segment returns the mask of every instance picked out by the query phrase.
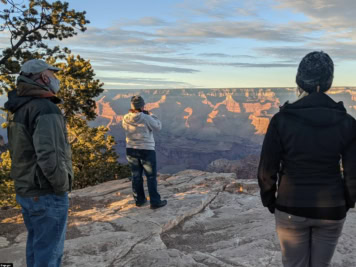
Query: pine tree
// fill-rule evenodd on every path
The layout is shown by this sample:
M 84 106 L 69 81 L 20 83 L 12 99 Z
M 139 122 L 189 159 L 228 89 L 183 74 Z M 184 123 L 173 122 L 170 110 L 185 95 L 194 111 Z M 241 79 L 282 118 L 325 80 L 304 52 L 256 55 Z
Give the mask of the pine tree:
M 0 4 L 3 8 L 0 12 L 0 31 L 9 35 L 10 47 L 3 50 L 0 59 L 0 94 L 16 89 L 15 79 L 20 70 L 21 65 L 26 61 L 35 58 L 44 60 L 63 69 L 56 74 L 61 83 L 61 89 L 58 95 L 64 102 L 59 105 L 67 121 L 73 153 L 73 163 L 75 174 L 74 186 L 78 188 L 117 178 L 128 176 L 128 168 L 119 164 L 117 160 L 118 156 L 114 150 L 115 140 L 107 134 L 108 129 L 103 127 L 91 128 L 87 125 L 87 120 L 94 120 L 96 116 L 96 107 L 95 100 L 103 91 L 103 83 L 96 79 L 94 71 L 89 61 L 72 54 L 69 48 L 51 47 L 46 43 L 50 40 L 61 40 L 72 37 L 79 31 L 85 31 L 89 21 L 85 18 L 86 11 L 78 12 L 69 8 L 69 3 L 60 1 L 50 2 L 43 0 L 30 0 L 17 2 L 13 0 L 0 0 Z M 4 190 L 4 186 L 8 186 L 9 197 L 13 200 L 13 188 L 9 176 L 11 161 L 8 153 L 3 153 L 0 165 L 0 195 Z M 6 198 L 7 203 L 12 203 Z
M 0 207 L 15 206 L 16 204 L 15 195 L 14 182 L 10 178 L 11 162 L 10 155 L 9 151 L 7 151 L 3 153 L 0 153 Z
M 80 126 L 81 120 L 76 122 L 76 126 L 70 128 L 69 135 L 76 140 L 72 144 L 73 156 L 72 154 L 73 163 L 73 167 L 75 174 L 74 185 L 73 183 L 74 188 L 81 188 L 111 180 L 130 176 L 129 168 L 125 165 L 117 164 L 118 157 L 114 149 L 116 143 L 113 137 L 107 134 L 108 128 L 102 126 L 94 128 L 87 126 L 85 122 Z
M 3 50 L 0 60 L 0 90 L 4 89 L 6 91 L 13 89 L 15 81 L 13 75 L 19 72 L 21 64 L 31 58 L 41 58 L 48 56 L 63 57 L 62 51 L 68 50 L 66 48 L 60 49 L 59 45 L 52 48 L 47 45 L 46 41 L 51 40 L 61 40 L 72 37 L 77 34 L 77 31 L 86 31 L 85 25 L 89 23 L 85 16 L 86 12 L 78 12 L 74 10 L 70 10 L 67 2 L 56 1 L 52 3 L 42 0 L 17 1 L 13 0 L 1 0 L 0 5 L 4 6 L 0 14 L 0 31 L 9 35 L 10 47 Z

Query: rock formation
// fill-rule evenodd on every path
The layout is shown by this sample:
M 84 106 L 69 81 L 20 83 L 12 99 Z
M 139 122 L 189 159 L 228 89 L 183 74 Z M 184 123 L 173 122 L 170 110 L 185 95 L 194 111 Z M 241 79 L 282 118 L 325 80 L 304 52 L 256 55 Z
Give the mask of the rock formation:
M 106 125 L 110 127 L 110 133 L 115 136 L 118 143 L 117 149 L 120 154 L 125 155 L 125 148 L 124 135 L 121 126 L 122 117 L 129 109 L 131 95 L 140 94 L 145 98 L 147 109 L 156 114 L 162 121 L 163 127 L 162 132 L 156 135 L 157 150 L 159 169 L 163 172 L 168 172 L 190 168 L 205 170 L 210 162 L 222 158 L 230 160 L 237 160 L 253 154 L 258 155 L 261 143 L 272 116 L 279 110 L 279 106 L 288 100 L 293 101 L 297 98 L 294 88 L 239 88 L 235 89 L 186 89 L 164 90 L 110 90 L 104 93 L 104 97 L 98 101 L 98 117 L 93 125 Z M 351 114 L 356 115 L 356 88 L 335 88 L 330 91 L 330 95 L 337 101 L 343 100 L 346 107 Z M 121 157 L 121 161 L 125 162 L 125 157 Z
M 236 160 L 218 159 L 210 163 L 207 167 L 207 171 L 211 172 L 224 173 L 234 173 L 241 179 L 256 179 L 259 160 L 259 155 L 250 155 L 242 159 L 238 160 Z
M 155 90 L 106 90 L 97 101 L 97 110 L 98 116 L 96 120 L 88 123 L 92 126 L 104 125 L 110 128 L 110 134 L 114 136 L 117 142 L 116 149 L 120 156 L 119 161 L 126 162 L 125 155 L 125 138 L 121 123 L 123 115 L 127 113 L 130 107 L 130 99 L 133 95 L 140 94 L 145 98 L 146 108 L 155 114 L 161 119 L 163 127 L 161 132 L 155 135 L 158 167 L 161 172 L 170 173 L 186 169 L 194 169 L 205 170 L 210 163 L 218 159 L 239 160 L 250 155 L 259 155 L 262 141 L 272 116 L 279 110 L 279 106 L 288 101 L 296 100 L 295 88 L 233 88 L 231 89 L 189 89 Z M 337 101 L 343 101 L 346 108 L 351 115 L 356 116 L 356 88 L 334 88 L 329 91 L 329 95 Z M 0 106 L 4 101 L 5 97 L 0 95 Z M 6 135 L 6 131 L 0 127 L 0 134 Z M 0 123 L 4 121 L 0 115 Z
M 281 255 L 274 227 L 274 217 L 261 205 L 256 180 L 237 180 L 235 174 L 225 174 L 209 173 L 193 170 L 187 170 L 173 175 L 159 175 L 159 190 L 164 198 L 168 199 L 168 206 L 152 211 L 148 205 L 140 208 L 135 207 L 131 194 L 131 183 L 127 180 L 111 181 L 103 184 L 71 192 L 71 208 L 62 267 L 95 267 L 99 266 L 112 267 L 165 267 L 169 266 L 198 267 L 220 266 L 225 267 L 281 267 Z M 13 215 L 0 221 L 0 262 L 12 262 L 16 266 L 25 266 L 25 247 L 26 233 L 17 216 Z M 345 267 L 356 266 L 356 259 L 355 255 L 356 243 L 354 239 L 356 228 L 353 222 L 356 218 L 355 210 L 351 210 L 349 214 L 333 260 L 332 267 Z

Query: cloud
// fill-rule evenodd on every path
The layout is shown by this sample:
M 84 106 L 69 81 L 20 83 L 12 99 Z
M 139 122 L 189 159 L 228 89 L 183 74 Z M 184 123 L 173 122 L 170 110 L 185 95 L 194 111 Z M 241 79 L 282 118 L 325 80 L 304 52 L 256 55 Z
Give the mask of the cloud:
M 319 24 L 327 31 L 331 31 L 349 28 L 355 29 L 356 18 L 355 14 L 356 6 L 356 1 L 352 0 L 316 0 L 312 1 L 306 0 L 277 0 L 278 3 L 277 8 L 289 8 L 298 12 L 302 13 L 311 19 L 311 23 Z
M 131 53 L 100 52 L 81 50 L 81 54 L 89 57 L 97 70 L 106 71 L 117 71 L 145 73 L 192 73 L 199 72 L 199 69 L 181 67 L 182 65 L 189 66 L 207 66 L 209 65 L 214 66 L 218 65 L 223 66 L 237 67 L 258 68 L 295 67 L 295 62 L 283 61 L 265 63 L 237 62 L 227 62 L 234 58 L 244 58 L 256 61 L 257 57 L 245 55 L 230 55 L 222 53 L 206 53 L 198 54 L 198 56 L 209 58 L 204 60 L 196 59 L 193 56 L 189 57 L 172 57 L 154 56 Z M 153 62 L 165 65 L 157 65 L 149 64 L 146 62 Z M 214 56 L 216 60 L 212 59 Z M 167 64 L 171 65 L 173 66 L 167 66 Z
M 6 30 L 2 31 L 0 31 L 0 48 L 6 48 L 11 46 L 10 39 L 10 33 Z
M 105 71 L 119 71 L 143 73 L 194 73 L 200 70 L 184 67 L 187 66 L 209 64 L 205 61 L 192 58 L 188 58 L 172 56 L 171 57 L 165 56 L 157 56 L 138 53 L 123 53 L 112 51 L 106 51 L 100 52 L 93 50 L 81 49 L 77 49 L 72 52 L 81 54 L 85 58 L 90 59 L 95 69 Z
M 312 1 L 306 0 L 275 0 L 281 4 L 277 6 L 283 8 L 292 8 L 309 16 L 317 18 L 323 18 L 327 17 L 330 18 L 337 17 L 346 18 L 350 19 L 355 20 L 354 11 L 356 8 L 356 2 L 353 0 L 316 0 Z
M 229 66 L 243 68 L 281 68 L 292 67 L 296 67 L 297 65 L 298 64 L 288 63 L 275 63 L 271 62 L 273 63 L 226 63 L 222 65 Z
M 155 62 L 173 64 L 180 64 L 195 65 L 199 65 L 206 64 L 206 62 L 205 61 L 199 60 L 192 58 L 185 58 L 181 57 L 181 58 L 173 56 L 169 57 L 155 56 L 146 55 L 129 53 L 120 53 L 116 54 L 112 53 L 113 54 L 108 54 L 105 56 L 112 57 L 113 57 L 117 59 L 123 59 L 135 61 L 142 61 Z
M 175 81 L 164 79 L 147 78 L 125 77 L 108 77 L 104 76 L 101 80 L 105 83 L 105 88 L 114 89 L 152 89 L 157 88 L 155 89 L 166 88 L 195 88 L 196 86 L 189 83 Z
M 284 26 L 269 24 L 257 21 L 216 21 L 212 22 L 202 22 L 183 25 L 179 25 L 175 27 L 163 28 L 158 29 L 157 33 L 161 36 L 178 38 L 176 37 L 203 38 L 216 39 L 221 38 L 244 38 L 263 41 L 273 41 L 296 42 L 302 42 L 306 40 L 310 40 L 313 38 L 305 36 L 303 31 L 297 29 Z
M 255 58 L 255 56 L 247 55 L 233 55 L 222 53 L 202 53 L 198 54 L 198 56 L 207 57 L 224 58 Z
M 186 0 L 181 3 L 177 5 L 181 10 L 185 17 L 188 14 L 195 16 L 200 15 L 216 19 L 221 19 L 233 16 L 234 13 L 231 8 L 226 8 L 226 6 L 232 1 L 226 0 L 196 0 L 192 1 L 188 0 Z
M 149 64 L 138 62 L 129 62 L 122 61 L 113 63 L 105 62 L 101 63 L 103 64 L 93 64 L 96 70 L 113 71 L 141 73 L 192 73 L 199 72 L 199 70 L 189 68 L 175 67 L 166 66 Z
M 172 48 L 182 47 L 182 46 L 186 47 L 192 44 L 201 44 L 207 41 L 203 38 L 198 36 L 176 36 L 168 35 L 164 32 L 160 33 L 160 29 L 164 29 L 168 31 L 171 27 L 170 26 L 160 27 L 158 29 L 150 31 L 141 31 L 124 29 L 118 25 L 103 29 L 89 26 L 87 31 L 70 39 L 63 40 L 65 44 L 76 45 L 82 47 L 95 47 L 118 48 L 122 49 L 129 48 L 131 49 L 140 48 L 151 50 L 168 50 L 173 51 Z
M 87 31 L 78 35 L 77 35 L 72 38 L 63 40 L 63 43 L 73 45 L 77 45 L 83 47 L 104 47 L 108 48 L 113 47 L 123 47 L 127 46 L 132 47 L 138 46 L 140 47 L 156 45 L 156 43 L 151 39 L 159 37 L 155 34 L 146 31 L 128 30 L 123 29 L 116 25 L 111 27 L 106 28 L 88 27 Z
M 193 1 L 187 0 L 177 6 L 182 10 L 183 14 L 190 14 L 194 16 L 203 16 L 206 18 L 222 20 L 228 18 L 236 18 L 236 16 L 249 17 L 251 16 L 256 17 L 257 15 L 255 6 L 258 5 L 258 2 L 253 0 L 246 1 L 224 0 L 195 0 Z
M 266 56 L 272 56 L 276 58 L 278 58 L 282 60 L 288 60 L 291 62 L 299 62 L 303 56 L 304 56 L 308 53 L 311 52 L 311 49 L 306 47 L 293 47 L 287 46 L 281 47 L 277 46 L 275 47 L 269 47 L 259 48 L 258 50 Z
M 75 53 L 76 52 L 91 60 L 93 65 L 101 73 L 116 72 L 156 74 L 178 73 L 191 75 L 187 79 L 200 72 L 202 76 L 194 76 L 194 79 L 205 76 L 204 71 L 215 67 L 248 68 L 295 68 L 306 53 L 316 50 L 323 50 L 331 55 L 336 62 L 356 59 L 356 55 L 353 51 L 356 44 L 356 17 L 354 13 L 356 6 L 356 0 L 267 0 L 263 1 L 257 0 L 242 1 L 230 0 L 183 0 L 176 4 L 169 17 L 163 14 L 155 17 L 145 16 L 135 19 L 122 19 L 110 27 L 103 28 L 89 27 L 87 31 L 65 41 Z M 181 86 L 185 85 L 176 81 L 136 79 L 104 80 L 101 76 L 108 86 L 122 86 L 126 82 L 128 86 Z M 273 17 L 280 13 L 282 17 Z
M 278 47 L 280 46 L 273 47 L 269 47 L 259 48 L 258 51 L 265 55 L 272 56 L 276 58 L 282 59 L 289 62 L 294 62 L 299 63 L 302 58 L 308 53 L 315 51 L 323 51 L 327 53 L 337 62 L 348 61 L 352 61 L 356 60 L 356 55 L 355 51 L 356 43 L 354 42 L 341 42 L 334 40 L 335 41 L 323 42 L 314 42 L 306 45 L 302 47 L 292 47 L 286 46 Z
M 143 17 L 137 20 L 134 20 L 121 23 L 120 24 L 120 25 L 125 26 L 137 26 L 148 27 L 161 26 L 165 26 L 169 24 L 169 23 L 164 20 L 154 17 Z
M 118 48 L 122 49 L 127 48 L 133 49 L 138 48 L 144 48 L 153 50 L 158 48 L 163 49 L 180 49 L 195 44 L 211 44 L 222 39 L 248 39 L 260 41 L 299 42 L 303 42 L 314 39 L 308 34 L 319 29 L 316 25 L 312 26 L 304 24 L 279 24 L 268 22 L 258 19 L 243 21 L 235 19 L 214 20 L 199 22 L 188 20 L 178 20 L 173 23 L 167 23 L 159 18 L 149 17 L 145 17 L 136 21 L 118 23 L 110 27 L 105 28 L 89 27 L 87 31 L 79 35 L 64 41 L 68 44 L 89 47 L 99 47 Z M 146 26 L 147 30 L 134 30 L 129 27 L 133 25 L 142 25 Z

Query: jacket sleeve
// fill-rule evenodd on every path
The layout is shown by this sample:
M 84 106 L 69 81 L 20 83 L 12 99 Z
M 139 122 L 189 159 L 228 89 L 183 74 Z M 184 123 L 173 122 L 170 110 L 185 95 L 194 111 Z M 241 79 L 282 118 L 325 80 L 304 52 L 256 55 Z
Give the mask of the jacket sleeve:
M 156 116 L 152 114 L 150 115 L 144 114 L 145 116 L 145 120 L 149 129 L 152 131 L 153 130 L 157 131 L 161 130 L 162 126 L 162 125 L 160 121 Z
M 342 159 L 343 171 L 345 186 L 346 199 L 348 207 L 352 207 L 352 209 L 355 205 L 356 197 L 356 121 L 354 121 L 352 131 L 354 136 L 351 141 L 346 147 L 342 154 Z
M 58 114 L 47 114 L 45 115 L 40 115 L 36 120 L 34 132 L 32 137 L 37 160 L 37 163 L 41 169 L 44 175 L 51 185 L 56 195 L 57 194 L 63 194 L 70 189 L 68 173 L 65 166 L 65 151 L 64 144 L 67 144 L 65 133 L 65 126 L 63 118 Z
M 264 206 L 268 207 L 274 205 L 276 197 L 275 197 L 277 186 L 277 182 L 281 159 L 282 148 L 278 132 L 275 123 L 275 115 L 271 120 L 266 133 L 263 144 L 261 154 L 258 170 L 258 180 L 262 202 Z
M 125 116 L 122 121 L 122 126 L 124 130 L 127 130 L 127 125 L 125 121 Z

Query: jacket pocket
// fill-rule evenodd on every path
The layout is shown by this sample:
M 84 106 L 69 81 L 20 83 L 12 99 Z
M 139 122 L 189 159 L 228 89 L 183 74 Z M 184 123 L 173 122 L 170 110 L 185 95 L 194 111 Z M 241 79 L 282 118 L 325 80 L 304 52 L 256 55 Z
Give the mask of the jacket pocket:
M 36 167 L 34 178 L 34 183 L 36 187 L 36 188 L 43 189 L 47 189 L 51 188 L 51 185 L 50 185 L 48 180 L 47 180 L 38 164 Z
M 29 207 L 29 214 L 31 217 L 34 216 L 42 216 L 46 214 L 46 196 L 39 196 L 37 197 L 32 197 L 28 199 L 30 200 Z
M 38 166 L 36 167 L 35 176 L 35 183 L 36 187 L 40 188 L 41 189 L 43 188 L 42 185 L 40 177 L 38 170 Z

